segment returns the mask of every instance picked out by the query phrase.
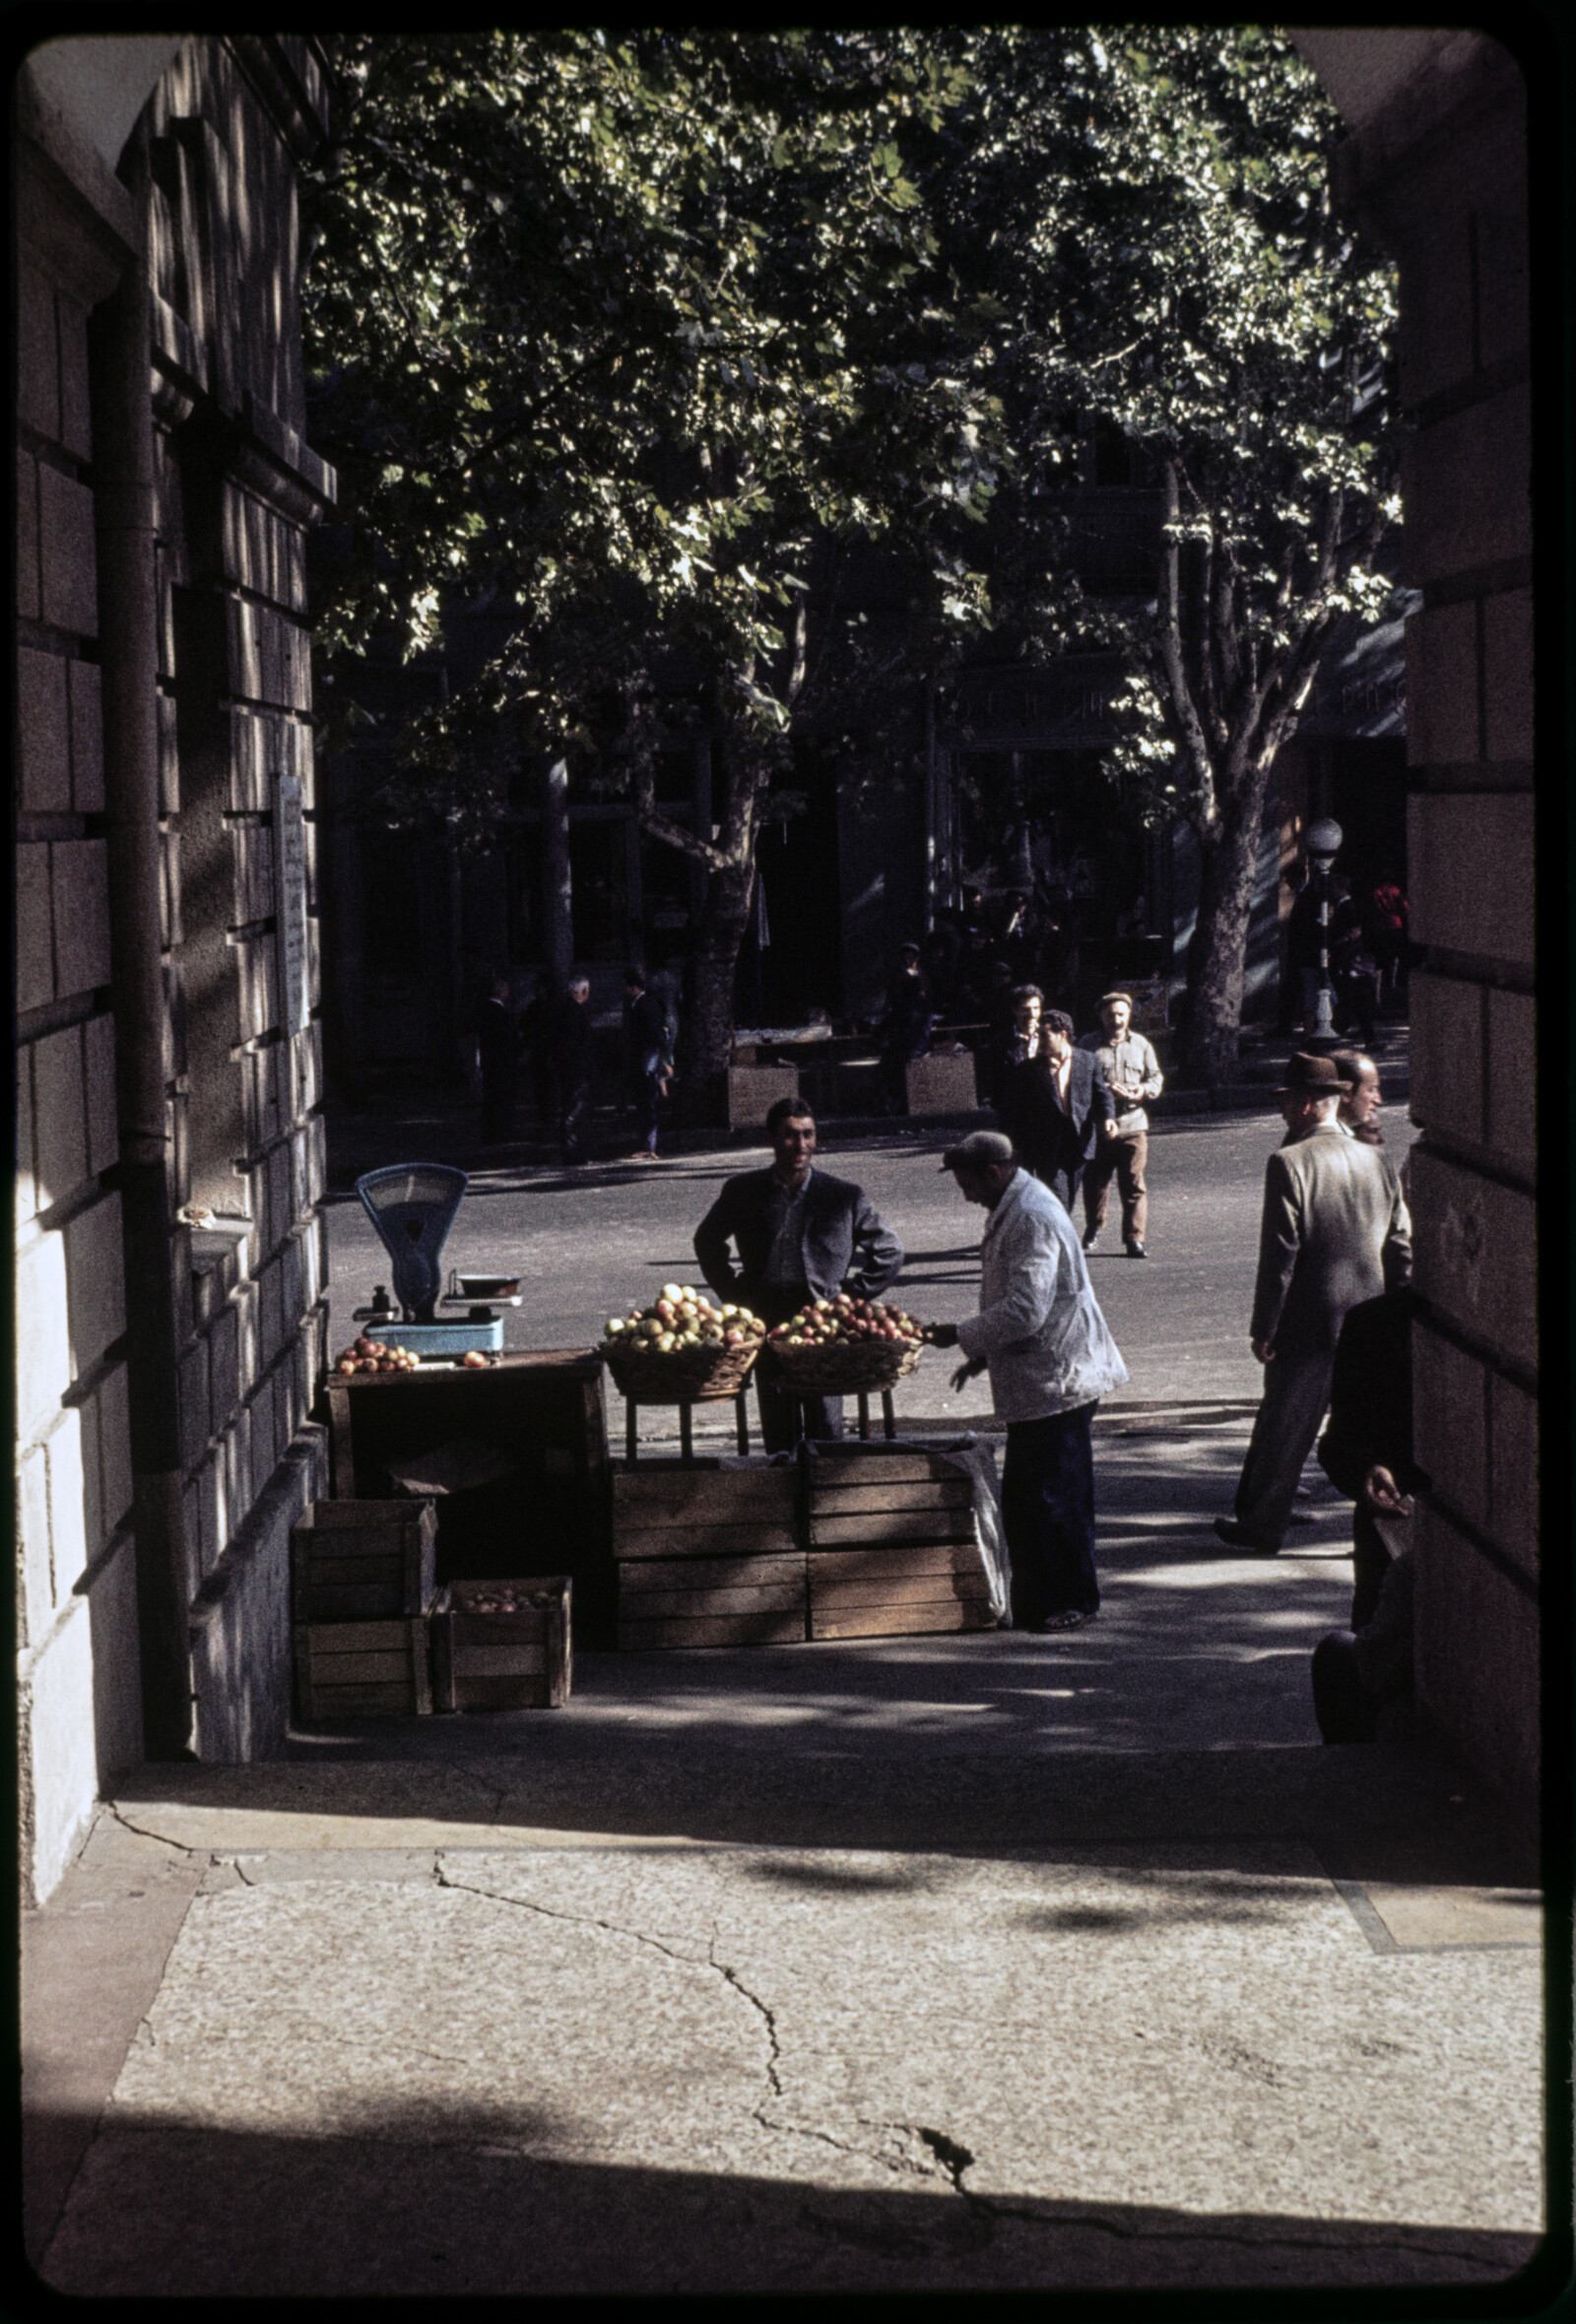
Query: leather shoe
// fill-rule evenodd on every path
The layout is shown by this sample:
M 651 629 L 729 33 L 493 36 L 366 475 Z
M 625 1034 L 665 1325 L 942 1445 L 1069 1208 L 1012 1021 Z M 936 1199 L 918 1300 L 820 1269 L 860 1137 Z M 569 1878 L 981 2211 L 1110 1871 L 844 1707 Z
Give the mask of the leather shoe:
M 1070 1632 L 1082 1628 L 1095 1619 L 1095 1611 L 1070 1609 L 1049 1615 L 1031 1627 L 1040 1635 Z
M 1086 1252 L 1093 1249 L 1097 1240 L 1097 1230 L 1088 1229 L 1083 1234 L 1082 1241 L 1083 1249 Z
M 1218 1517 L 1214 1520 L 1214 1529 L 1217 1537 L 1228 1546 L 1256 1555 L 1270 1556 L 1278 1554 L 1280 1546 L 1280 1542 L 1268 1542 L 1249 1534 L 1233 1519 Z
M 1134 1240 L 1129 1242 L 1126 1247 L 1127 1256 L 1131 1259 L 1147 1259 L 1147 1252 L 1145 1246 L 1141 1241 Z

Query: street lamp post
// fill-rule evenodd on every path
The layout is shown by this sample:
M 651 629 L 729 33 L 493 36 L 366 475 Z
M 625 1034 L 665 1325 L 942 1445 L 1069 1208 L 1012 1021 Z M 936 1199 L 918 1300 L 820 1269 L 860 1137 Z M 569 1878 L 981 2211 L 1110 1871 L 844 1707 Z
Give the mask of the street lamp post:
M 1340 1037 L 1334 1020 L 1334 993 L 1329 964 L 1330 872 L 1345 837 L 1339 824 L 1327 817 L 1316 821 L 1309 829 L 1305 840 L 1312 875 L 1319 881 L 1319 982 L 1316 998 L 1316 1019 L 1312 1034 L 1305 1037 L 1309 1051 L 1328 1053 L 1338 1046 Z

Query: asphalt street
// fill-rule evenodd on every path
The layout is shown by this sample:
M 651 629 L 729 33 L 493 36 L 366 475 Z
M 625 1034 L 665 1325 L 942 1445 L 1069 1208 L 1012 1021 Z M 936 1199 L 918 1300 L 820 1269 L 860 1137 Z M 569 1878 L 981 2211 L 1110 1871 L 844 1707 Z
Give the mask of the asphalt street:
M 1130 1261 L 1122 1249 L 1114 1188 L 1111 1219 L 1089 1261 L 1092 1281 L 1132 1378 L 1110 1404 L 1254 1401 L 1261 1382 L 1247 1342 L 1264 1164 L 1284 1133 L 1280 1114 L 1268 1105 L 1263 1111 L 1190 1115 L 1155 1125 L 1150 1137 L 1149 1259 Z M 525 1279 L 521 1307 L 504 1311 L 507 1349 L 590 1346 L 611 1317 L 652 1297 L 665 1280 L 700 1282 L 691 1245 L 694 1227 L 730 1174 L 762 1165 L 770 1156 L 763 1146 L 685 1154 L 656 1166 L 599 1163 L 575 1171 L 522 1164 L 476 1171 L 444 1252 L 445 1268 L 507 1268 Z M 857 1179 L 903 1243 L 906 1257 L 897 1296 L 925 1320 L 954 1321 L 977 1308 L 982 1211 L 967 1206 L 938 1164 L 948 1133 L 912 1130 L 843 1144 L 827 1134 L 818 1159 L 834 1174 Z M 354 1192 L 331 1194 L 327 1208 L 334 1346 L 355 1336 L 353 1315 L 390 1275 L 384 1250 Z M 990 1413 L 988 1386 L 979 1380 L 954 1396 L 948 1384 L 957 1359 L 930 1350 L 894 1396 L 898 1415 L 967 1426 Z M 1401 1160 L 1414 1134 L 1399 1106 L 1384 1114 L 1391 1148 Z M 609 1384 L 609 1434 L 623 1426 L 623 1402 Z

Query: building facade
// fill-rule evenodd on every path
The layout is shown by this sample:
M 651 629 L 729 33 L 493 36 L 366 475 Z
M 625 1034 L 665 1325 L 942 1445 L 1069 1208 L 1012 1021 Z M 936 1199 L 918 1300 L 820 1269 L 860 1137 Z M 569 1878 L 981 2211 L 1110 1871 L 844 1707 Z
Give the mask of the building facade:
M 262 1756 L 282 1743 L 289 1711 L 288 1535 L 319 1484 L 320 1438 L 307 1421 L 326 1332 L 310 689 L 302 533 L 332 500 L 332 478 L 305 446 L 296 289 L 296 172 L 326 132 L 326 68 L 310 39 L 98 36 L 45 42 L 25 59 L 15 86 L 18 543 L 17 547 L 16 959 L 19 1690 L 24 1893 L 48 1894 L 109 1775 L 145 1758 Z

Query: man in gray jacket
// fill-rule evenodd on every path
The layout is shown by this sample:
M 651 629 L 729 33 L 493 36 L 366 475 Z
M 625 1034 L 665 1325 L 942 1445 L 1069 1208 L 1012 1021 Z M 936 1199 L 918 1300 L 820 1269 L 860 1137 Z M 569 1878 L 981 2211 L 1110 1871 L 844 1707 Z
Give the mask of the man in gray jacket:
M 1278 1552 L 1290 1518 L 1298 1479 L 1328 1406 L 1336 1347 L 1347 1310 L 1411 1280 L 1411 1221 L 1396 1170 L 1387 1153 L 1345 1135 L 1337 1116 L 1341 1095 L 1348 1085 L 1332 1058 L 1295 1053 L 1280 1095 L 1290 1137 L 1267 1162 L 1259 1259 L 1249 1339 L 1255 1358 L 1265 1367 L 1263 1395 L 1237 1490 L 1234 1519 L 1216 1518 L 1214 1530 L 1227 1545 L 1261 1555 Z
M 1100 1396 L 1130 1377 L 1093 1295 L 1078 1236 L 1064 1205 L 1047 1188 L 1016 1166 L 1011 1141 L 1001 1132 L 975 1131 L 943 1157 L 966 1201 L 986 1207 L 980 1313 L 959 1324 L 937 1324 L 931 1336 L 938 1347 L 959 1346 L 968 1360 L 954 1376 L 953 1388 L 988 1367 L 996 1415 L 1008 1424 L 1001 1506 L 1010 1559 L 1014 1626 L 1041 1632 L 1076 1631 L 1094 1617 L 1100 1601 L 1094 1562 L 1093 1481 L 1090 1425 Z

